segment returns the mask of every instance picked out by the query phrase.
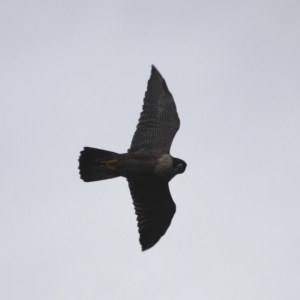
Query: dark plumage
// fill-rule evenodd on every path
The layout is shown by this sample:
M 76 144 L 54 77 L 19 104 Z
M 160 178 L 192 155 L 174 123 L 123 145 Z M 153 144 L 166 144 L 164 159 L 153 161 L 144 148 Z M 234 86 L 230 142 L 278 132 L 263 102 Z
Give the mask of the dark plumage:
M 169 91 L 165 81 L 156 68 L 152 65 L 152 70 L 144 100 L 143 109 L 128 153 L 123 154 L 119 154 L 112 152 L 93 148 L 85 147 L 79 158 L 79 168 L 82 181 L 88 182 L 114 178 L 120 176 L 127 178 L 137 218 L 140 236 L 140 241 L 143 251 L 148 249 L 155 245 L 167 230 L 176 211 L 176 206 L 172 199 L 169 189 L 168 183 L 175 175 L 183 173 L 186 168 L 186 164 L 182 159 L 174 158 L 170 155 L 170 150 L 173 139 L 180 126 L 180 122 L 173 97 Z

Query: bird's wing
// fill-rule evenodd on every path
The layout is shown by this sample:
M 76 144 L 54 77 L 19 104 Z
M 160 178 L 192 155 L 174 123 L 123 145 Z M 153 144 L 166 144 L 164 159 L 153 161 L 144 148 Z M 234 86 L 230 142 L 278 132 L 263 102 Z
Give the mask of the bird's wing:
M 130 191 L 132 196 L 138 223 L 140 238 L 140 242 L 143 251 L 148 249 L 155 245 L 166 232 L 176 211 L 176 206 L 172 199 L 169 189 L 168 184 L 169 183 L 158 181 L 140 182 L 128 180 Z
M 141 113 L 136 131 L 133 137 L 130 149 L 127 151 L 130 153 L 141 153 L 145 152 L 150 153 L 169 153 L 173 139 L 180 126 L 180 121 L 177 112 L 175 103 L 171 93 L 169 91 L 165 81 L 156 68 L 153 66 L 144 99 L 143 111 Z

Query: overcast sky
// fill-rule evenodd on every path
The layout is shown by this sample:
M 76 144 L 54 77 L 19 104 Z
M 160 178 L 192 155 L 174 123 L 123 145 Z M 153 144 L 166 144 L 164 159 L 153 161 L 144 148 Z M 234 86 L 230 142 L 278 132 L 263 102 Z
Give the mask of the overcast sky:
M 0 89 L 1 93 L 0 112 L 1 167 L 0 200 L 0 299 L 31 299 L 37 300 L 152 299 L 254 300 L 299 300 L 300 290 L 300 57 L 300 1 L 104 1 L 100 0 L 74 1 L 25 1 L 5 0 L 0 3 Z M 188 162 L 186 172 L 170 181 L 170 190 L 178 208 L 169 230 L 155 247 L 141 253 L 135 214 L 126 180 L 122 178 L 92 183 L 81 182 L 78 172 L 78 156 L 84 145 L 124 153 L 129 147 L 142 107 L 143 98 L 152 63 L 164 77 L 174 97 L 181 122 L 181 127 L 172 145 L 171 154 Z

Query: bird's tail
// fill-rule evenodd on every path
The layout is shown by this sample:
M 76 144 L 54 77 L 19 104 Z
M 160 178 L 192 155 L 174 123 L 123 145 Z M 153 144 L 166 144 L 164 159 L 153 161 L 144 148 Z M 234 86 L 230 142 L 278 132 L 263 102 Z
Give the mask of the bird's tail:
M 120 176 L 119 172 L 116 169 L 116 164 L 118 161 L 119 154 L 112 152 L 104 150 L 96 149 L 97 148 L 84 147 L 84 150 L 80 152 L 79 163 L 80 176 L 83 181 L 88 182 L 103 180 L 113 178 Z

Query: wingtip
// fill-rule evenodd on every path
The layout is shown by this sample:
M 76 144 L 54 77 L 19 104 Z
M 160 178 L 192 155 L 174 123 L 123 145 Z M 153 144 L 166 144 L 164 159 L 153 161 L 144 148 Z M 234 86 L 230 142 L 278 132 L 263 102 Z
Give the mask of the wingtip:
M 153 77 L 159 78 L 159 81 L 160 79 L 162 83 L 166 93 L 167 93 L 171 94 L 169 90 L 165 80 L 161 74 L 156 67 L 152 64 L 151 67 L 152 67 L 151 71 L 151 75 L 149 81 L 153 75 Z
M 156 236 L 151 236 L 150 238 L 146 236 L 142 236 L 141 234 L 140 239 L 140 244 L 143 252 L 150 249 L 151 248 L 157 244 L 160 239 L 162 235 Z
M 151 66 L 152 69 L 158 70 L 157 69 L 153 63 Z
M 144 252 L 153 247 L 156 243 L 157 242 L 153 243 L 148 243 L 150 242 L 145 243 L 145 241 L 141 241 L 141 237 L 140 239 L 141 251 Z
M 152 74 L 155 73 L 159 74 L 161 77 L 161 75 L 157 68 L 152 64 L 151 67 L 151 72 Z
M 144 252 L 148 250 L 154 246 L 146 247 L 142 246 L 141 249 L 142 252 Z
M 144 252 L 154 247 L 157 243 L 160 239 L 159 237 L 158 241 L 157 240 L 154 244 L 142 245 L 141 244 L 141 248 L 142 252 Z

